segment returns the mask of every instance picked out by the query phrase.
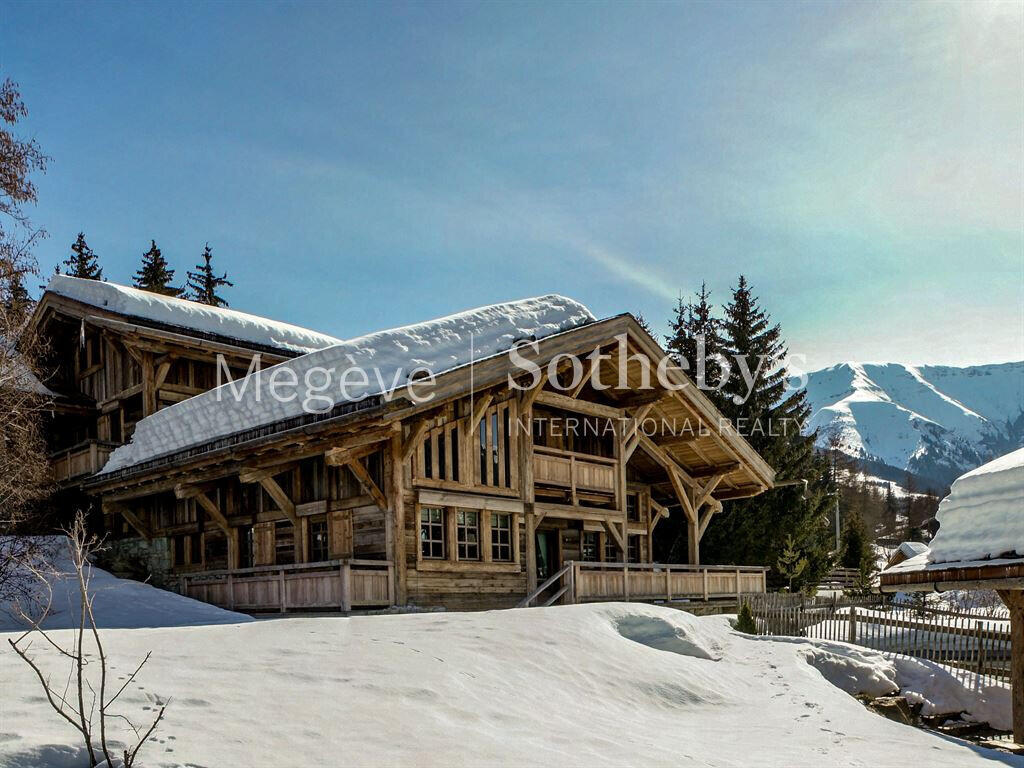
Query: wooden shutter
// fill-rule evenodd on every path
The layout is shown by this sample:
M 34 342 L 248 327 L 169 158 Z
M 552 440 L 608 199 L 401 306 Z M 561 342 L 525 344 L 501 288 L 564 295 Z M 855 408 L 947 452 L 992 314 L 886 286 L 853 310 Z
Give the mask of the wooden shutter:
M 353 517 L 352 510 L 336 510 L 330 513 L 329 520 L 330 559 L 353 557 Z
M 273 565 L 275 561 L 275 522 L 257 523 L 253 527 L 253 558 L 255 566 Z

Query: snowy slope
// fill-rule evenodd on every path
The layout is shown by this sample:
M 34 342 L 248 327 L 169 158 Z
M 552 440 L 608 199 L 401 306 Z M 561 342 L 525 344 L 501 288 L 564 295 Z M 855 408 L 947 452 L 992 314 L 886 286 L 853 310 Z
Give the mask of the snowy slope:
M 211 624 L 231 624 L 252 621 L 250 616 L 229 611 L 132 580 L 121 579 L 94 566 L 91 570 L 90 592 L 94 597 L 93 607 L 98 627 L 105 628 L 130 628 L 191 626 Z M 65 537 L 41 537 L 43 546 L 41 558 L 37 565 L 40 571 L 49 574 L 48 582 L 52 587 L 52 603 L 48 599 L 49 590 L 35 578 L 32 598 L 17 605 L 0 603 L 0 632 L 24 630 L 27 625 L 18 615 L 23 612 L 33 619 L 43 617 L 42 610 L 49 602 L 50 608 L 41 625 L 48 629 L 65 629 L 78 626 L 80 619 L 80 593 Z
M 340 339 L 318 332 L 231 309 L 214 307 L 183 299 L 164 296 L 131 287 L 57 274 L 51 277 L 46 290 L 55 294 L 123 315 L 250 343 L 268 346 L 291 352 L 304 353 L 340 343 Z
M 924 662 L 887 659 L 875 652 L 842 644 L 795 639 L 766 640 L 734 633 L 724 617 L 699 618 L 668 608 L 638 604 L 597 604 L 525 610 L 338 618 L 285 618 L 232 626 L 104 631 L 105 647 L 123 669 L 151 649 L 154 657 L 121 703 L 134 714 L 170 698 L 165 720 L 140 757 L 146 766 L 417 765 L 456 766 L 524 765 L 881 766 L 925 764 L 934 768 L 1024 764 L 1023 760 L 889 721 L 867 710 L 849 692 L 884 694 L 900 688 L 930 711 L 971 707 L 982 713 L 1006 709 L 1008 695 L 968 692 L 940 668 Z M 0 765 L 57 768 L 83 764 L 72 730 L 49 713 L 31 671 L 11 653 L 0 650 L 0 723 Z
M 587 308 L 572 299 L 552 295 L 492 305 L 409 326 L 373 333 L 295 358 L 168 407 L 138 422 L 131 443 L 116 449 L 101 472 L 107 473 L 206 441 L 306 413 L 328 411 L 338 402 L 355 401 L 391 390 L 403 388 L 417 369 L 427 369 L 435 375 L 510 349 L 516 341 L 532 338 L 539 339 L 592 322 L 594 318 Z M 239 399 L 231 393 L 244 391 Z M 280 382 L 295 384 L 281 388 Z
M 946 485 L 962 473 L 1002 453 L 1024 445 L 1024 362 L 958 368 L 942 366 L 910 366 L 897 363 L 844 363 L 809 374 L 806 390 L 813 412 L 807 429 L 819 429 L 819 445 L 826 445 L 831 432 L 838 432 L 844 451 L 868 462 L 874 474 L 888 475 L 898 480 L 903 472 L 912 472 L 928 484 Z

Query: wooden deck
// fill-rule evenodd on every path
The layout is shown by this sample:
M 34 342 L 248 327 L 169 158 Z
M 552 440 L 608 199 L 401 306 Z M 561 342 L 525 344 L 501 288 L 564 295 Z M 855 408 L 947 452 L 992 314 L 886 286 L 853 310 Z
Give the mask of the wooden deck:
M 91 475 L 99 471 L 106 462 L 111 452 L 117 447 L 117 443 L 95 440 L 88 440 L 66 449 L 52 453 L 49 458 L 53 482 L 59 484 L 81 477 Z
M 390 561 L 347 559 L 308 564 L 271 566 L 229 570 L 199 572 L 178 577 L 180 594 L 231 610 L 258 612 L 262 611 L 331 610 L 348 611 L 356 607 L 386 607 L 394 604 L 394 570 Z

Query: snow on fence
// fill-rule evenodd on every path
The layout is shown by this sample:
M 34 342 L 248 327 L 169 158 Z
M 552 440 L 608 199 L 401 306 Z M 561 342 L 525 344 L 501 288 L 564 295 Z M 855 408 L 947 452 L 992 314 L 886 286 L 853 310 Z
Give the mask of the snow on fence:
M 1009 684 L 1011 643 L 1009 622 L 1000 618 L 922 607 L 908 603 L 888 602 L 879 596 L 826 598 L 806 598 L 800 595 L 767 594 L 745 596 L 751 608 L 759 634 L 796 636 L 852 643 L 881 651 L 915 657 L 944 665 L 964 684 L 975 686 L 998 683 Z

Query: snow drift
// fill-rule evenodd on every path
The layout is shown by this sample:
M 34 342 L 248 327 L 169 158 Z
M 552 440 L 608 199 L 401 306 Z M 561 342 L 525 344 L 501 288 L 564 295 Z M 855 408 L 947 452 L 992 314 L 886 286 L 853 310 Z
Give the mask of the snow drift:
M 324 411 L 341 402 L 359 400 L 405 386 L 417 369 L 425 368 L 436 375 L 510 349 L 518 340 L 542 338 L 592 322 L 594 318 L 587 308 L 572 299 L 551 295 L 483 307 L 434 320 L 366 335 L 282 363 L 161 410 L 138 423 L 130 444 L 115 449 L 101 473 L 107 473 L 220 437 L 314 411 Z M 234 392 L 245 393 L 236 399 Z
M 141 755 L 145 765 L 533 765 L 878 766 L 918 764 L 926 757 L 929 768 L 988 766 L 996 753 L 884 719 L 870 712 L 845 691 L 888 693 L 907 685 L 900 667 L 879 654 L 837 643 L 756 638 L 732 632 L 726 617 L 699 618 L 673 609 L 640 604 L 594 604 L 537 609 L 341 618 L 283 618 L 229 626 L 104 631 L 104 644 L 113 659 L 135 658 L 147 650 L 154 651 L 138 689 L 129 690 L 125 704 L 140 708 L 170 697 L 165 721 Z M 0 653 L 0 679 L 4 680 L 0 765 L 60 768 L 81 763 L 69 728 L 49 714 L 31 671 L 10 653 Z M 998 755 L 1006 764 L 1024 766 L 1024 759 Z
M 120 579 L 94 565 L 91 569 L 90 593 L 94 596 L 94 614 L 99 628 L 119 628 L 172 627 L 212 624 L 230 624 L 252 621 L 251 617 L 229 611 L 133 580 Z M 78 627 L 80 619 L 80 591 L 65 537 L 46 537 L 41 539 L 42 559 L 36 564 L 41 571 L 48 574 L 48 582 L 52 589 L 52 604 L 42 623 L 43 628 L 57 630 Z M 28 625 L 19 615 L 19 608 L 34 619 L 39 618 L 47 602 L 49 590 L 31 575 L 26 574 L 33 584 L 33 599 L 24 601 L 18 606 L 11 604 L 0 604 L 0 632 L 26 630 Z
M 992 461 L 963 475 L 953 483 L 950 494 L 941 501 L 936 517 L 939 522 L 939 530 L 930 545 L 929 562 L 969 561 L 1005 557 L 1024 557 L 1024 447 Z

